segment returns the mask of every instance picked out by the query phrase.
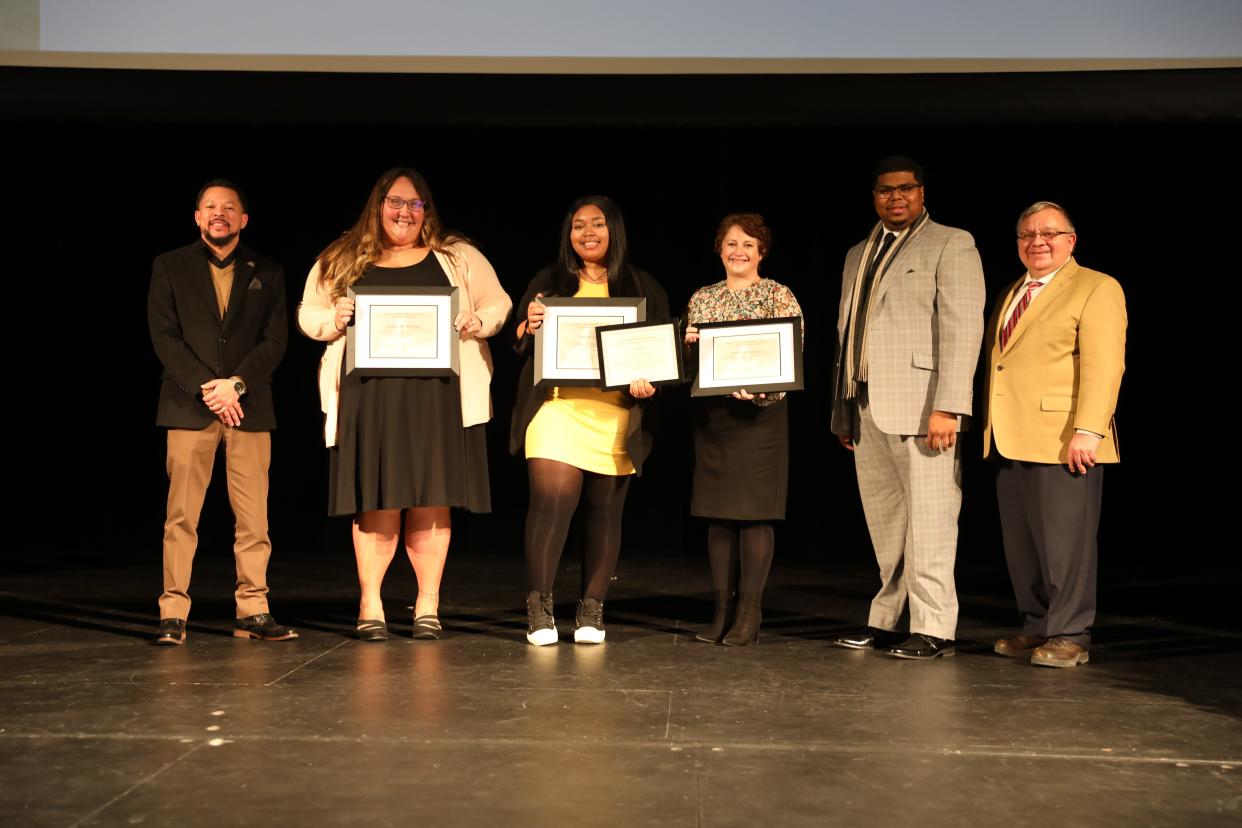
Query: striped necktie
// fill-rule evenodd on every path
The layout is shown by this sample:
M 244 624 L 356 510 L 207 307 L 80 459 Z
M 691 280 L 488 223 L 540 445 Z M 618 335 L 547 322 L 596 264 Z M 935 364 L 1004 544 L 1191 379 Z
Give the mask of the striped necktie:
M 853 321 L 853 331 L 854 376 L 862 378 L 863 374 L 861 360 L 868 313 L 870 306 L 870 297 L 880 264 L 897 238 L 895 233 L 883 231 L 884 236 L 865 272 L 863 282 L 860 288 L 857 316 Z
M 1000 350 L 1004 350 L 1011 335 L 1021 317 L 1031 302 L 1033 294 L 1043 283 L 1033 280 L 1027 284 L 1025 293 L 1015 308 L 1001 332 L 1000 339 Z

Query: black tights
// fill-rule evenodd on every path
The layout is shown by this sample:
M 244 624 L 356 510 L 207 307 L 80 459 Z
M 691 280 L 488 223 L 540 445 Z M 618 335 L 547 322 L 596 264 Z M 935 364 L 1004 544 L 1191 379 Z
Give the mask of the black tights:
M 765 586 L 774 555 L 774 533 L 772 523 L 741 521 L 711 520 L 708 531 L 708 549 L 715 593 L 731 593 L 737 588 L 741 594 L 760 596 Z
M 623 507 L 630 480 L 630 475 L 613 476 L 594 473 L 554 460 L 534 458 L 528 460 L 530 498 L 525 533 L 526 560 L 530 589 L 543 593 L 551 592 L 572 518 L 581 501 L 585 534 L 583 552 L 583 597 L 604 601 L 620 552 Z

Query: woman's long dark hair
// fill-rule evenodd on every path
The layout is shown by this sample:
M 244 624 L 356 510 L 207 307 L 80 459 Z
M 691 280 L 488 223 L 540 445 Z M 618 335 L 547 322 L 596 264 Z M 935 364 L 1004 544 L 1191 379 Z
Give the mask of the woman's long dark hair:
M 606 269 L 610 296 L 644 296 L 642 286 L 631 268 L 628 257 L 628 248 L 624 220 L 617 204 L 605 195 L 588 195 L 578 199 L 569 207 L 562 224 L 558 279 L 555 289 L 557 295 L 572 296 L 577 292 L 579 285 L 578 273 L 585 265 L 573 248 L 570 238 L 574 215 L 582 208 L 589 205 L 597 207 L 603 213 L 609 236 L 608 246 L 603 264 Z

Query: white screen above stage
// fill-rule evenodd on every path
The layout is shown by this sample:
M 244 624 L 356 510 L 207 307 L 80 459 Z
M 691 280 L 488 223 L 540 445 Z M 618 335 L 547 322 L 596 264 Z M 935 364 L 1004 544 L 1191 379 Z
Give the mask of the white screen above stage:
M 475 59 L 479 71 L 497 71 L 489 60 L 532 61 L 531 70 L 541 72 L 539 61 L 573 59 L 595 62 L 672 60 L 707 61 L 741 61 L 733 71 L 745 71 L 747 61 L 806 61 L 813 72 L 815 61 L 1180 60 L 1235 58 L 1242 56 L 1242 3 L 1238 0 L 1073 0 L 1049 0 L 1037 5 L 986 0 L 887 0 L 629 0 L 607 3 L 561 0 L 455 0 L 449 4 L 404 0 L 214 0 L 208 3 L 173 0 L 42 0 L 37 5 L 38 50 L 44 53 L 192 56 L 262 56 L 299 59 L 260 68 L 307 69 L 306 58 L 324 58 L 323 69 L 343 68 L 333 62 L 340 58 Z M 7 3 L 9 16 L 26 6 L 35 14 L 34 2 Z M 707 62 L 706 71 L 731 71 Z M 34 49 L 6 42 L 5 49 Z M 451 69 L 467 71 L 468 61 Z

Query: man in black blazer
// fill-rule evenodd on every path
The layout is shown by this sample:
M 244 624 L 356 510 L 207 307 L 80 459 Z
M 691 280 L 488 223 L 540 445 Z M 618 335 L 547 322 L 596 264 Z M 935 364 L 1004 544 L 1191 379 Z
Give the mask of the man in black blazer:
M 190 602 L 188 591 L 197 538 L 197 524 L 219 446 L 224 446 L 230 502 L 236 519 L 234 554 L 237 572 L 235 637 L 288 641 L 298 634 L 276 622 L 268 611 L 266 573 L 270 550 L 267 515 L 270 431 L 276 427 L 270 377 L 283 356 L 287 339 L 287 317 L 282 267 L 239 244 L 239 234 L 248 222 L 245 196 L 234 183 L 213 179 L 199 191 L 194 218 L 202 239 L 154 259 L 147 314 L 153 344 L 163 368 L 156 424 L 167 429 L 167 469 L 170 481 L 163 544 L 164 590 L 159 600 L 160 622 L 155 644 L 183 645 Z

